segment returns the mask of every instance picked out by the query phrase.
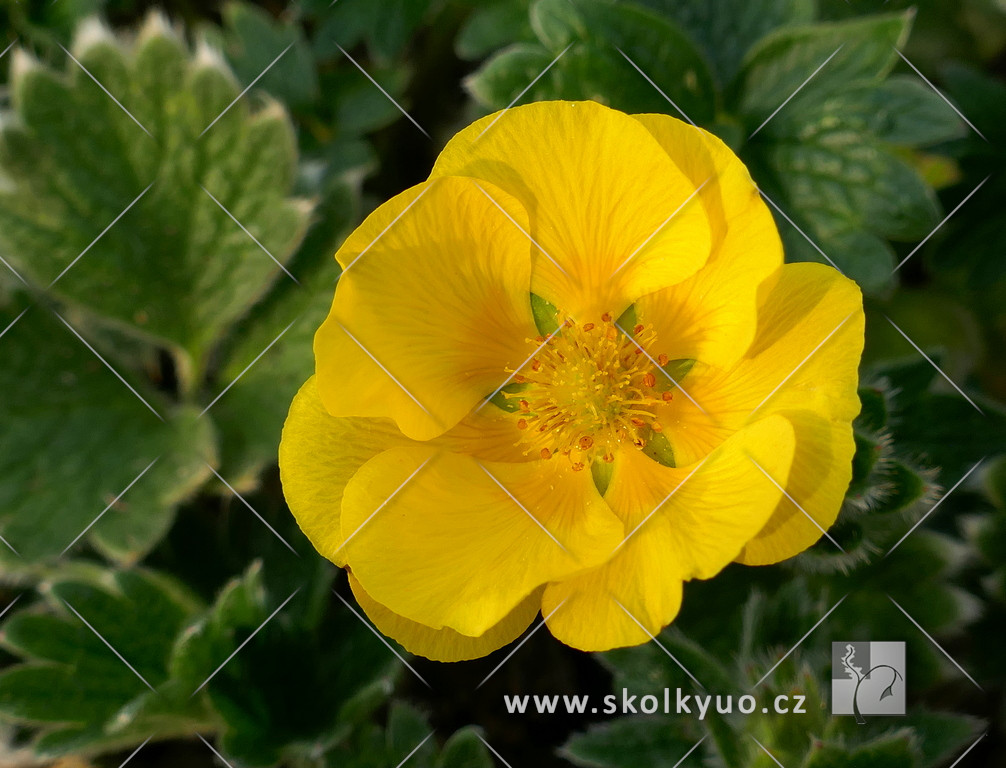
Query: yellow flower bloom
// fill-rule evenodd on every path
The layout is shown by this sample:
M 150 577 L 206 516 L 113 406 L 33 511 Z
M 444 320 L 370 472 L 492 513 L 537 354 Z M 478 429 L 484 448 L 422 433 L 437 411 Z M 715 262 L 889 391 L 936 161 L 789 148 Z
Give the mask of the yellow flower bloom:
M 760 565 L 788 558 L 814 543 L 834 521 L 850 478 L 864 318 L 858 286 L 829 267 L 811 263 L 784 265 L 777 229 L 744 165 L 710 133 L 663 115 L 629 116 L 593 103 L 549 102 L 520 107 L 479 120 L 449 141 L 427 180 L 383 204 L 349 237 L 336 256 L 343 270 L 329 317 L 315 335 L 316 372 L 293 401 L 282 439 L 280 463 L 286 498 L 301 527 L 322 555 L 347 568 L 356 598 L 377 627 L 415 653 L 442 661 L 480 657 L 515 639 L 541 611 L 553 636 L 577 649 L 600 650 L 646 642 L 676 617 L 685 580 L 712 577 L 732 561 Z

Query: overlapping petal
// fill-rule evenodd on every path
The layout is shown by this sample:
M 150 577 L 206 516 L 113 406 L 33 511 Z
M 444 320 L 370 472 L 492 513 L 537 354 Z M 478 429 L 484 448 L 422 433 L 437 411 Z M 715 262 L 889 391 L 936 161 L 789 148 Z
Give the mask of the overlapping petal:
M 774 220 L 743 163 L 720 139 L 703 130 L 665 115 L 636 115 L 637 119 L 648 129 L 697 189 L 711 227 L 712 247 L 709 261 L 690 278 L 638 299 L 636 305 L 638 321 L 653 325 L 663 351 L 673 359 L 693 359 L 722 368 L 732 366 L 744 353 L 754 337 L 757 322 L 758 286 L 783 264 L 782 245 Z
M 527 355 L 527 338 L 537 335 L 530 307 L 530 245 L 513 221 L 527 225 L 526 215 L 515 199 L 486 183 L 504 213 L 471 179 L 442 178 L 414 187 L 377 209 L 348 239 L 337 255 L 345 270 L 339 282 L 330 314 L 315 336 L 318 392 L 327 410 L 335 416 L 390 417 L 407 436 L 424 441 L 449 430 L 506 378 L 506 369 L 519 367 Z
M 531 218 L 528 233 L 539 247 L 534 264 L 533 291 L 579 319 L 593 318 L 608 310 L 617 316 L 639 296 L 682 281 L 706 263 L 710 247 L 709 224 L 702 204 L 694 196 L 696 187 L 640 121 L 594 102 L 539 102 L 487 116 L 462 130 L 448 143 L 435 164 L 430 178 L 463 175 L 490 182 L 521 202 Z
M 836 422 L 850 423 L 858 412 L 858 365 L 863 345 L 864 323 L 861 294 L 856 284 L 829 267 L 813 263 L 787 264 L 761 286 L 757 332 L 747 354 L 734 366 L 725 370 L 697 363 L 682 383 L 695 402 L 681 395 L 659 408 L 659 417 L 680 466 L 697 461 L 749 421 L 782 410 L 810 410 Z
M 397 615 L 371 597 L 363 588 L 358 579 L 350 574 L 349 581 L 355 597 L 367 615 L 381 632 L 393 638 L 410 652 L 436 661 L 459 661 L 482 657 L 513 641 L 530 625 L 539 610 L 543 588 L 536 589 L 498 623 L 479 636 L 469 637 L 449 628 L 434 629 Z
M 389 449 L 367 462 L 346 486 L 342 509 L 342 533 L 352 571 L 372 598 L 395 613 L 433 629 L 448 627 L 468 636 L 479 636 L 504 619 L 529 594 L 544 583 L 565 578 L 602 562 L 622 538 L 623 526 L 599 495 L 588 472 L 573 472 L 567 462 L 489 463 L 429 446 Z
M 735 434 L 700 464 L 674 468 L 661 466 L 638 451 L 627 449 L 618 457 L 605 499 L 622 520 L 628 537 L 609 561 L 579 576 L 549 586 L 544 593 L 542 610 L 554 635 L 565 643 L 584 650 L 597 650 L 643 643 L 672 621 L 680 607 L 682 581 L 694 578 L 710 578 L 738 556 L 744 546 L 768 521 L 783 494 L 762 472 L 766 470 L 783 486 L 789 477 L 795 449 L 794 428 L 786 418 L 776 415 L 762 420 Z

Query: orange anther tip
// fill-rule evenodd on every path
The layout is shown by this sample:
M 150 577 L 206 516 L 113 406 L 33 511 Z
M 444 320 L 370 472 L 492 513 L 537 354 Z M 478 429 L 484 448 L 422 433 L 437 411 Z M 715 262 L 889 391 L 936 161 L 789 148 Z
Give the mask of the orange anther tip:
M 666 391 L 662 393 L 662 398 L 665 402 L 669 402 L 673 400 L 673 396 L 672 392 L 668 391 Z
M 658 364 L 662 367 L 666 366 L 669 361 L 668 355 L 661 353 L 658 357 Z
M 601 315 L 601 318 L 602 322 L 610 322 L 612 318 L 611 314 L 607 312 L 606 312 Z
M 577 462 L 572 464 L 572 470 L 575 472 L 582 471 L 585 466 L 583 462 Z
M 589 436 L 584 436 L 579 439 L 578 444 L 580 450 L 584 451 L 588 450 L 592 447 L 593 443 L 593 438 Z
M 589 322 L 583 325 L 583 331 L 590 331 L 594 329 L 595 325 L 596 324 L 592 323 Z
M 634 334 L 638 334 L 644 330 L 645 326 L 642 324 L 636 324 L 634 327 L 633 332 Z
M 546 460 L 551 458 L 551 451 L 547 448 L 542 448 L 540 452 L 541 458 Z
M 644 385 L 651 388 L 655 386 L 656 382 L 656 377 L 652 372 L 648 372 L 643 376 L 643 381 Z

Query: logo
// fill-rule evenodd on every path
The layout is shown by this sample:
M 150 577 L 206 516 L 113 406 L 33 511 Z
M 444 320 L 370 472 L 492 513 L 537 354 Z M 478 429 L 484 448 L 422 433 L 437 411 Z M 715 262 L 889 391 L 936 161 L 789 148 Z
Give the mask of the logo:
M 864 724 L 866 715 L 890 716 L 906 714 L 905 656 L 905 643 L 898 641 L 885 642 L 832 642 L 832 715 L 854 715 L 858 724 Z

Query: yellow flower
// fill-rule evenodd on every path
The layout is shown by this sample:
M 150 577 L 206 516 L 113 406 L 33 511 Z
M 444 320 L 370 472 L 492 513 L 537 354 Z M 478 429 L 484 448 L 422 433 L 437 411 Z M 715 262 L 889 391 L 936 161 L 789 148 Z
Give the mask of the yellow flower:
M 541 611 L 553 636 L 577 649 L 600 650 L 646 642 L 675 618 L 684 580 L 712 577 L 732 561 L 760 565 L 788 558 L 814 543 L 834 521 L 850 478 L 864 320 L 859 289 L 835 270 L 815 263 L 785 265 L 774 222 L 741 161 L 715 136 L 664 115 L 629 116 L 590 102 L 549 102 L 520 107 L 481 119 L 450 140 L 427 180 L 383 204 L 349 237 L 336 256 L 343 269 L 329 317 L 315 335 L 316 373 L 297 394 L 284 429 L 279 459 L 286 498 L 300 526 L 321 554 L 347 569 L 356 598 L 377 627 L 415 653 L 444 661 L 482 656 L 518 637 Z

